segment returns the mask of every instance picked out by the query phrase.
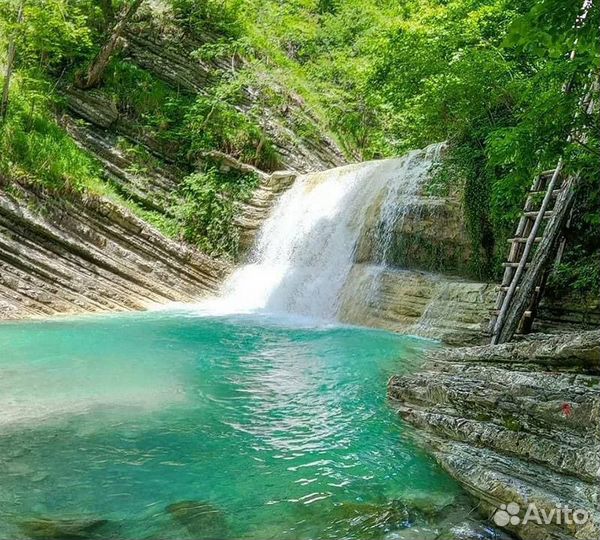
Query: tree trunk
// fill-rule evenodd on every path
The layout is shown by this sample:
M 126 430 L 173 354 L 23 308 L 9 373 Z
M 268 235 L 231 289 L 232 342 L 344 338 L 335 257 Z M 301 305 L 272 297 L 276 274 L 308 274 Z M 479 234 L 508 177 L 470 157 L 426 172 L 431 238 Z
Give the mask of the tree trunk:
M 99 85 L 106 69 L 114 53 L 118 51 L 121 43 L 121 37 L 128 23 L 144 0 L 132 0 L 123 10 L 117 20 L 112 29 L 106 42 L 90 66 L 86 76 L 78 82 L 78 86 L 83 89 L 89 89 Z
M 9 96 L 9 91 L 10 83 L 14 67 L 14 63 L 16 52 L 15 33 L 14 31 L 9 40 L 7 58 L 6 70 L 4 80 L 2 96 L 0 104 L 0 118 L 3 122 L 8 114 Z M 21 23 L 23 19 L 24 2 L 21 2 L 19 6 L 17 18 L 17 24 Z

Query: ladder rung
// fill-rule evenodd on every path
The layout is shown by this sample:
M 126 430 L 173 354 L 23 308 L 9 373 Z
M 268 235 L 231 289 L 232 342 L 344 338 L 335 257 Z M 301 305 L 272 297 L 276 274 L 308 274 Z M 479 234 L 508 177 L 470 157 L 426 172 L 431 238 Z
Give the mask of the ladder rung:
M 546 190 L 530 190 L 529 193 L 531 195 L 544 194 L 548 191 Z M 558 194 L 563 190 L 559 189 L 556 189 L 552 190 L 552 195 L 554 196 L 558 196 Z
M 539 213 L 539 211 L 526 211 L 528 212 L 524 212 L 524 216 L 529 218 L 533 218 L 537 216 Z M 543 216 L 543 219 L 547 219 L 552 216 L 553 212 L 554 211 L 546 211 Z
M 508 267 L 512 268 L 516 268 L 518 267 L 520 263 L 518 262 L 506 262 L 502 263 L 502 266 L 506 268 Z M 525 263 L 525 268 L 529 267 L 529 263 Z
M 507 241 L 510 243 L 526 243 L 528 239 L 527 237 L 516 237 L 514 238 L 509 238 Z M 543 237 L 539 236 L 534 239 L 535 244 L 541 241 L 542 238 Z
M 539 176 L 542 177 L 549 177 L 553 176 L 556 170 L 557 169 L 550 169 L 552 170 L 547 170 L 540 173 Z
M 529 317 L 532 315 L 532 311 L 530 310 L 528 310 L 524 312 L 523 317 Z M 489 312 L 493 315 L 499 315 L 500 311 L 499 309 L 494 309 Z
M 510 286 L 501 286 L 500 289 L 501 290 L 505 292 L 508 291 L 509 287 Z M 535 287 L 535 292 L 539 292 L 540 291 L 540 287 L 538 286 Z M 518 286 L 517 285 L 516 290 L 520 289 L 520 286 Z

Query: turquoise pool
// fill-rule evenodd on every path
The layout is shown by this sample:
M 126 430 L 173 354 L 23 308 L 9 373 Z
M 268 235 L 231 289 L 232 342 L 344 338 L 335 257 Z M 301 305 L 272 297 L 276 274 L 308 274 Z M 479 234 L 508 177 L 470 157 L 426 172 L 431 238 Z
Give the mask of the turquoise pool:
M 413 368 L 433 342 L 369 329 L 321 324 L 305 320 L 277 320 L 264 316 L 205 317 L 190 311 L 165 311 L 134 314 L 1 324 L 0 332 L 0 538 L 23 538 L 59 534 L 62 527 L 93 538 L 248 538 L 256 539 L 355 538 L 404 538 L 403 531 L 433 528 L 431 508 L 445 505 L 460 493 L 457 485 L 411 442 L 405 428 L 386 402 L 385 387 L 389 375 Z

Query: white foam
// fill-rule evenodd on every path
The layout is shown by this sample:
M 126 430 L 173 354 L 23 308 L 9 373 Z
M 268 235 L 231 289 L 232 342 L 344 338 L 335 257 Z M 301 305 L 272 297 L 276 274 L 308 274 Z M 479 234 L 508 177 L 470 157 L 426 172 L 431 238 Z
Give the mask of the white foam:
M 288 313 L 324 319 L 334 319 L 339 311 L 341 292 L 354 262 L 356 247 L 368 217 L 374 210 L 378 212 L 380 224 L 376 254 L 380 264 L 384 266 L 393 229 L 403 211 L 410 204 L 438 155 L 440 146 L 434 145 L 424 150 L 412 152 L 401 158 L 372 161 L 305 175 L 298 178 L 293 186 L 281 197 L 261 229 L 249 263 L 237 269 L 224 285 L 218 297 L 207 300 L 197 306 L 199 312 L 213 315 L 264 311 L 272 313 Z

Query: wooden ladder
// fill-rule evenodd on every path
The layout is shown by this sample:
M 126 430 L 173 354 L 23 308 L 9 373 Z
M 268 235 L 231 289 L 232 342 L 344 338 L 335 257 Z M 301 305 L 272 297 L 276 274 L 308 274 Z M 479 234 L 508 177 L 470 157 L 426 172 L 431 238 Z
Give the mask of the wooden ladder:
M 515 332 L 525 333 L 530 332 L 547 279 L 552 268 L 552 256 L 555 264 L 560 261 L 565 246 L 564 227 L 569 225 L 574 197 L 573 187 L 580 173 L 563 175 L 563 159 L 561 158 L 554 169 L 542 172 L 534 180 L 528 195 L 514 237 L 509 240 L 511 244 L 508 259 L 503 265 L 505 269 L 495 306 L 492 312 L 489 327 L 492 344 L 509 340 Z M 598 77 L 590 73 L 587 88 L 580 102 L 581 109 L 590 115 L 593 110 L 592 89 L 598 88 Z M 588 0 L 583 0 L 581 12 L 575 23 L 575 29 L 584 25 L 592 5 Z M 578 141 L 584 144 L 587 140 L 587 135 L 573 130 L 567 138 L 567 142 Z M 569 94 L 573 87 L 573 79 L 563 85 L 563 92 Z M 569 54 L 569 62 L 575 58 L 575 48 Z M 543 198 L 540 205 L 539 200 L 543 193 Z
M 545 231 L 544 223 L 553 215 L 555 201 L 567 184 L 563 182 L 562 168 L 564 163 L 560 160 L 555 169 L 545 171 L 536 176 L 528 193 L 522 214 L 518 223 L 514 237 L 508 240 L 511 243 L 507 261 L 503 263 L 504 269 L 503 277 L 494 308 L 491 314 L 489 329 L 492 339 L 491 343 L 496 343 L 509 305 L 525 272 L 538 244 L 542 241 Z M 521 319 L 518 332 L 523 333 L 530 332 L 547 279 L 551 269 L 549 267 L 536 284 L 535 289 L 528 306 Z M 564 236 L 560 242 L 556 261 L 560 261 L 564 247 Z

